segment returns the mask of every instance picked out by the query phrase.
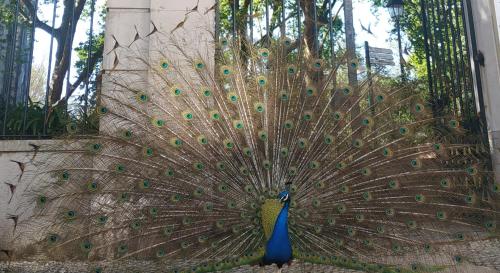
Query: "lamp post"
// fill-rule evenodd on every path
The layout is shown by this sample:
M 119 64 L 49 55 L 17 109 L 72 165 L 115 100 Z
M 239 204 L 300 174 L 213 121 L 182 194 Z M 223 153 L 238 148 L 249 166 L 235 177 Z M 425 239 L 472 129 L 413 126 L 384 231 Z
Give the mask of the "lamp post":
M 395 20 L 396 24 L 397 31 L 398 37 L 399 55 L 400 59 L 400 65 L 401 75 L 402 81 L 406 81 L 406 76 L 403 61 L 403 54 L 401 37 L 401 33 L 400 18 L 402 15 L 404 11 L 403 2 L 403 0 L 389 0 L 386 6 L 389 10 L 390 16 Z

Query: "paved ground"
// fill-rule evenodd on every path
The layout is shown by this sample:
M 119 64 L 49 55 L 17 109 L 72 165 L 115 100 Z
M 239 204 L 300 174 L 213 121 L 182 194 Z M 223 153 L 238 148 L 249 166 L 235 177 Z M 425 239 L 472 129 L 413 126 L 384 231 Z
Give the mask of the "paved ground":
M 441 273 L 500 273 L 500 239 L 492 239 L 488 240 L 465 243 L 461 245 L 454 245 L 432 254 L 424 260 L 434 264 L 447 265 L 450 266 Z M 34 262 L 25 261 L 8 263 L 4 261 L 0 261 L 0 273 L 86 273 L 95 272 L 95 268 L 99 267 L 103 267 L 103 273 L 109 272 L 116 273 L 140 272 L 145 273 L 168 272 L 166 269 L 171 268 L 171 264 L 166 262 L 142 261 L 130 260 L 115 262 L 111 264 L 103 265 L 81 262 L 67 262 L 63 263 L 53 262 L 43 262 L 44 258 L 41 258 Z M 359 271 L 317 265 L 305 264 L 297 261 L 290 267 L 285 267 L 281 273 L 363 273 Z M 241 273 L 273 273 L 277 272 L 276 267 L 271 266 L 264 268 L 246 266 L 226 272 Z M 409 260 L 403 256 L 396 260 L 387 260 L 386 263 L 397 264 L 409 264 Z M 454 255 L 459 254 L 464 258 L 464 262 L 457 264 L 451 261 L 450 256 L 450 252 Z
M 30 262 L 16 262 L 9 265 L 0 262 L 0 272 L 3 273 L 88 273 L 93 272 L 94 265 L 83 263 L 60 263 L 50 262 L 46 263 Z M 289 267 L 285 267 L 281 273 L 364 273 L 359 271 L 315 265 L 297 263 Z M 161 266 L 154 266 L 148 270 L 144 270 L 144 268 L 152 267 L 150 263 L 134 262 L 127 261 L 107 267 L 104 272 L 122 273 L 133 272 L 166 272 Z M 499 271 L 494 269 L 467 264 L 463 264 L 458 267 L 452 267 L 441 272 L 444 273 L 498 273 Z M 268 267 L 264 268 L 252 267 L 248 266 L 225 272 L 244 273 L 275 273 L 279 271 L 274 267 Z

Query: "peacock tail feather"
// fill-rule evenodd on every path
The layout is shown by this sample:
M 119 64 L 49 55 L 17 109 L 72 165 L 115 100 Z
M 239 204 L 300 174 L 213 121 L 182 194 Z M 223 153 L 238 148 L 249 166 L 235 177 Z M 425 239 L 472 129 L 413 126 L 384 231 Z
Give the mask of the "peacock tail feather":
M 37 239 L 37 244 L 47 256 L 57 259 L 123 260 L 128 259 L 169 261 L 167 270 L 174 272 L 209 272 L 257 263 L 264 253 L 263 246 L 272 233 L 277 216 L 282 206 L 275 197 L 289 183 L 292 198 L 288 223 L 295 258 L 308 262 L 376 272 L 426 272 L 442 269 L 442 263 L 428 264 L 426 258 L 442 247 L 497 235 L 499 185 L 492 182 L 480 145 L 448 142 L 446 136 L 435 133 L 435 127 L 444 127 L 455 134 L 464 134 L 459 122 L 452 117 L 434 118 L 430 107 L 412 85 L 387 88 L 383 78 L 374 78 L 355 87 L 342 82 L 341 71 L 347 66 L 358 67 L 358 60 L 341 59 L 334 65 L 325 60 L 311 58 L 301 50 L 289 50 L 290 39 L 273 40 L 269 48 L 246 45 L 247 51 L 241 51 L 239 46 L 224 39 L 216 45 L 216 63 L 210 53 L 189 54 L 178 41 L 169 46 L 179 51 L 186 61 L 173 61 L 167 52 L 158 52 L 157 59 L 144 58 L 137 52 L 135 58 L 147 67 L 148 73 L 124 76 L 119 72 L 107 73 L 106 93 L 100 97 L 100 135 L 93 136 L 70 135 L 62 145 L 45 146 L 40 150 L 49 158 L 36 163 L 39 171 L 32 185 L 32 216 L 23 222 Z M 449 264 L 459 259 L 451 252 Z

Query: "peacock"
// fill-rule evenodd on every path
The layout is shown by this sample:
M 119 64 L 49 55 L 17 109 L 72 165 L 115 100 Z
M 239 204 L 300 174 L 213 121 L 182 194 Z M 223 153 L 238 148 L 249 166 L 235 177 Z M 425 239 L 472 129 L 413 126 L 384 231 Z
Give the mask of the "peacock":
M 163 263 L 161 272 L 212 272 L 267 265 L 280 267 L 296 262 L 373 272 L 436 272 L 466 260 L 466 254 L 455 252 L 456 246 L 497 236 L 499 184 L 494 183 L 484 156 L 485 146 L 477 143 L 458 143 L 448 136 L 467 134 L 454 116 L 435 117 L 430 104 L 414 84 L 394 84 L 379 75 L 350 86 L 344 71 L 359 68 L 359 60 L 340 56 L 336 62 L 319 58 L 289 38 L 279 38 L 257 45 L 242 41 L 222 38 L 214 43 L 215 54 L 190 52 L 177 40 L 153 59 L 137 54 L 133 57 L 148 68 L 148 75 L 122 76 L 119 71 L 109 76 L 107 91 L 101 94 L 96 111 L 100 118 L 100 134 L 81 136 L 78 126 L 69 123 L 63 143 L 41 145 L 31 163 L 36 166 L 27 194 L 30 201 L 23 205 L 29 216 L 17 219 L 19 236 L 32 238 L 33 248 L 53 260 L 97 262 L 88 272 L 107 272 L 106 262 L 136 260 Z M 137 272 L 158 272 L 144 265 Z M 178 52 L 175 59 L 167 57 L 173 48 Z

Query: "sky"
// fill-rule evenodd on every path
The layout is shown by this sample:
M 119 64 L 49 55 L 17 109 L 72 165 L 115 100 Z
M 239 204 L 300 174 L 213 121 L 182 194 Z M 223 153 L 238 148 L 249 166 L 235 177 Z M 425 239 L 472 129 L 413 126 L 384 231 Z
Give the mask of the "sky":
M 390 33 L 394 26 L 390 18 L 388 11 L 384 8 L 373 10 L 370 1 L 366 0 L 353 0 L 354 14 L 354 19 L 358 52 L 363 52 L 364 42 L 367 41 L 374 47 L 391 48 L 395 54 L 394 59 L 398 61 L 397 50 L 398 46 L 395 37 L 391 37 Z M 37 64 L 43 63 L 46 68 L 49 62 L 50 42 L 50 35 L 37 28 L 35 35 L 35 46 L 33 62 Z M 79 22 L 76 33 L 74 44 L 75 46 L 87 39 L 88 32 L 90 25 L 90 20 L 86 19 Z M 53 8 L 53 4 L 48 5 L 39 5 L 39 17 L 50 25 L 52 24 Z M 59 3 L 56 14 L 57 14 L 55 23 L 56 27 L 60 24 L 62 9 L 62 4 Z M 94 22 L 94 31 L 99 32 L 102 28 L 104 24 L 100 22 L 97 15 Z M 96 0 L 96 10 L 100 10 L 103 5 L 105 5 L 106 0 Z M 365 27 L 370 26 L 374 35 L 368 33 L 362 29 L 361 24 Z M 75 71 L 71 72 L 71 81 L 73 82 L 76 77 Z M 390 73 L 397 74 L 397 69 L 393 68 L 390 69 Z M 77 59 L 76 54 L 73 52 L 73 64 Z M 54 52 L 56 43 L 54 39 Z M 183 0 L 173 0 L 177 2 Z M 75 91 L 75 95 L 80 94 Z
M 41 29 L 37 29 L 35 33 L 35 40 L 33 60 L 35 64 L 43 63 L 46 68 L 49 64 L 51 36 Z M 90 28 L 90 18 L 86 18 L 86 20 L 82 20 L 78 22 L 76 34 L 74 40 L 74 47 L 76 46 L 81 42 L 88 40 L 88 31 Z M 39 18 L 49 25 L 52 25 L 53 12 L 54 4 L 45 4 L 47 5 L 39 4 Z M 55 24 L 56 28 L 60 25 L 63 8 L 62 1 L 60 0 L 57 7 Z M 94 33 L 99 33 L 102 29 L 103 24 L 100 22 L 96 12 L 96 16 L 93 23 L 94 29 Z M 96 0 L 96 11 L 100 10 L 105 4 L 106 0 Z M 70 76 L 71 82 L 73 82 L 77 76 L 77 72 L 73 70 Z M 55 52 L 57 44 L 56 40 L 54 40 L 53 49 L 53 63 L 55 58 Z M 77 60 L 76 51 L 73 51 L 72 58 L 73 65 Z M 74 97 L 82 93 L 82 89 L 78 92 L 74 92 Z M 54 64 L 51 65 L 54 67 Z
M 397 39 L 393 34 L 391 37 L 391 32 L 395 27 L 394 22 L 392 21 L 388 11 L 386 8 L 380 8 L 374 9 L 372 6 L 371 1 L 365 0 L 353 0 L 353 9 L 356 38 L 357 52 L 364 56 L 364 44 L 366 40 L 371 47 L 375 47 L 391 49 L 393 50 L 395 63 L 399 60 Z M 399 73 L 398 67 L 393 67 L 389 69 L 389 73 L 395 75 Z M 370 27 L 373 35 L 363 30 L 362 24 L 366 28 Z M 404 46 L 404 40 L 403 42 L 403 48 Z

